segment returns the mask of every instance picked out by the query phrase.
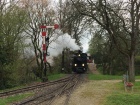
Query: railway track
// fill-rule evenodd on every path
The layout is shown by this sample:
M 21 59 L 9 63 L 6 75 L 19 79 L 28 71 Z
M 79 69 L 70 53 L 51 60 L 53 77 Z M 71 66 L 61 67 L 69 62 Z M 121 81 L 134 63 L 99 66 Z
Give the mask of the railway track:
M 65 77 L 65 78 L 54 81 L 42 83 L 35 85 L 30 86 L 23 88 L 12 90 L 4 92 L 2 92 L 0 93 L 0 97 L 6 97 L 11 95 L 15 95 L 21 93 L 28 92 L 29 91 L 33 91 L 37 89 L 38 89 L 52 85 L 64 82 L 65 82 L 72 76 L 67 76 L 69 77 Z
M 69 101 L 70 97 L 71 94 L 77 85 L 78 85 L 79 81 L 81 81 L 82 76 L 79 74 L 74 74 L 68 78 L 66 78 L 62 81 L 64 82 L 59 82 L 58 84 L 58 81 L 56 85 L 49 88 L 47 88 L 43 90 L 34 96 L 28 99 L 24 100 L 21 102 L 15 103 L 11 105 L 51 105 L 55 100 L 56 99 L 61 96 L 65 94 L 66 94 L 66 99 L 64 103 L 64 105 L 67 105 Z M 57 105 L 57 103 L 55 104 Z

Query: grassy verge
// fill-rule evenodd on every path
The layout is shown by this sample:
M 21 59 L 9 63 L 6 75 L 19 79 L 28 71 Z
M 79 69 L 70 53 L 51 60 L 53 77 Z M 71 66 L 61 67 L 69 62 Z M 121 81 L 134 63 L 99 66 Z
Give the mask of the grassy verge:
M 122 80 L 123 78 L 123 76 L 109 75 L 95 74 L 88 74 L 88 78 L 91 80 Z M 136 81 L 137 80 L 140 80 L 140 76 L 135 76 Z
M 107 97 L 107 101 L 106 102 L 104 105 L 139 105 L 140 101 L 140 94 L 133 94 L 121 93 L 118 93 L 114 94 L 110 95 L 112 96 Z
M 90 80 L 119 80 L 117 79 L 121 80 L 122 78 L 122 76 L 108 75 L 100 75 L 102 74 L 97 75 L 93 74 L 89 74 L 88 77 Z
M 136 79 L 140 79 L 140 76 L 135 76 Z
M 5 98 L 0 99 L 0 105 L 7 105 L 14 102 L 22 100 L 28 97 L 33 95 L 33 93 L 25 93 L 27 94 L 23 94 L 12 96 Z M 49 75 L 48 78 L 51 82 L 51 80 L 56 80 L 61 78 L 65 76 L 65 74 L 51 74 L 53 75 Z M 22 88 L 27 86 L 19 86 L 17 87 L 13 87 L 15 88 L 2 90 L 0 92 L 2 92 L 12 90 Z M 37 80 L 37 82 L 38 82 L 38 81 Z
M 119 82 L 121 83 L 115 84 L 119 87 L 117 88 L 116 89 L 116 90 L 112 92 L 113 93 L 108 96 L 107 97 L 105 103 L 102 105 L 139 105 L 140 101 L 140 82 L 138 81 L 134 83 L 133 92 L 130 91 L 126 92 L 125 93 L 123 83 Z
M 54 80 L 60 79 L 61 78 L 65 76 L 65 74 L 52 74 L 48 76 L 49 81 Z M 14 87 L 9 89 L 0 90 L 0 92 L 3 92 L 17 89 L 26 87 L 28 85 L 26 84 L 22 84 L 24 85 Z M 36 83 L 37 82 L 41 82 L 41 80 L 37 79 Z M 0 103 L 0 105 L 1 105 L 1 104 Z
M 125 92 L 124 90 L 124 86 L 122 82 L 118 82 L 117 84 L 114 84 L 114 88 L 111 89 L 113 89 L 111 93 L 106 96 L 105 100 L 102 105 L 140 105 L 140 81 L 137 81 L 134 83 L 133 92 L 127 91 L 129 92 Z M 122 80 L 122 76 L 117 76 L 103 75 L 99 75 L 89 74 L 88 77 L 91 80 Z M 140 79 L 140 76 L 136 76 L 136 80 L 139 79 Z
M 27 94 L 23 94 L 12 96 L 10 96 L 6 98 L 1 98 L 0 101 L 0 105 L 7 105 L 11 103 L 13 103 L 17 101 L 19 101 L 33 95 L 33 93 L 25 93 Z
M 65 74 L 53 74 L 48 76 L 48 80 L 56 80 L 61 78 L 65 76 Z
M 13 90 L 25 87 L 25 85 L 21 85 L 23 86 L 19 86 L 15 87 L 2 90 L 0 90 L 0 92 L 3 92 Z M 1 104 L 0 103 L 0 105 L 1 105 Z

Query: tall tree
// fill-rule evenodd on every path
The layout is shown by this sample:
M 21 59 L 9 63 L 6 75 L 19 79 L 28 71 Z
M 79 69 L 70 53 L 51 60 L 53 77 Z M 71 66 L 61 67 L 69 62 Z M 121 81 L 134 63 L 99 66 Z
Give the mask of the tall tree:
M 108 37 L 108 33 L 107 33 L 103 30 L 99 28 L 99 30 L 97 30 L 94 32 L 92 32 L 93 35 L 91 41 L 90 39 L 89 48 L 88 52 L 93 56 L 94 60 L 95 63 L 97 64 L 101 64 L 103 68 L 102 67 L 103 73 L 104 74 L 108 74 L 113 75 L 119 73 L 124 73 L 124 70 L 125 72 L 127 68 L 126 67 L 126 63 L 124 62 L 128 61 L 124 59 L 126 58 L 116 49 L 114 44 L 112 43 Z M 121 60 L 122 59 L 124 60 Z
M 51 25 L 51 26 L 55 24 L 54 22 L 55 18 L 55 13 L 53 9 L 52 10 L 49 4 L 49 1 L 47 0 L 37 0 L 39 1 L 33 0 L 34 1 L 23 0 L 22 5 L 27 9 L 29 18 L 30 18 L 30 22 L 28 28 L 28 30 L 26 32 L 29 36 L 31 39 L 33 45 L 34 51 L 36 58 L 36 60 L 38 67 L 39 68 L 34 71 L 37 76 L 41 79 L 44 80 L 45 77 L 47 80 L 45 67 L 43 60 L 42 43 L 41 29 L 40 26 L 43 25 L 47 25 L 45 26 Z M 47 37 L 46 35 L 47 44 L 46 53 L 48 50 L 49 44 L 52 42 L 48 40 L 52 37 L 53 37 L 54 30 L 52 29 L 45 29 L 45 31 L 47 31 Z M 49 69 L 51 69 L 50 66 L 49 62 L 47 62 L 47 65 Z
M 140 14 L 139 9 L 140 5 L 140 1 L 134 0 L 129 0 L 126 2 L 125 2 L 122 0 L 112 2 L 110 1 L 105 0 L 101 0 L 93 2 L 92 0 L 87 0 L 85 1 L 81 0 L 77 0 L 75 1 L 71 0 L 73 4 L 79 13 L 82 15 L 92 19 L 98 23 L 103 29 L 107 31 L 112 42 L 113 44 L 114 42 L 115 46 L 119 52 L 120 51 L 123 54 L 128 58 L 129 70 L 129 80 L 131 81 L 135 81 L 135 77 L 134 60 L 135 53 L 137 46 L 139 34 L 139 26 Z M 81 3 L 86 6 L 77 6 Z
M 12 2 L 9 3 L 5 1 L 2 1 L 0 5 L 0 76 L 0 81 L 1 87 L 6 87 L 8 86 L 10 82 L 7 81 L 9 81 L 15 80 L 11 77 L 16 74 L 16 71 L 18 71 L 18 66 L 22 66 L 16 62 L 21 58 L 22 58 L 22 53 L 24 42 L 25 37 L 23 33 L 24 32 L 26 28 L 27 22 L 28 21 L 26 11 L 20 8 L 15 4 Z
M 85 29 L 86 25 L 85 27 L 85 21 L 84 21 L 82 16 L 81 15 L 80 16 L 78 12 L 75 8 L 74 9 L 72 5 L 69 5 L 72 3 L 68 0 L 66 0 L 62 2 L 62 0 L 59 0 L 58 15 L 58 17 L 60 21 L 59 20 L 60 24 L 59 22 L 62 31 L 64 32 L 62 33 L 67 33 L 72 36 L 72 38 L 76 39 L 76 43 L 80 45 L 81 45 L 80 40 L 83 36 L 82 35 L 82 34 L 86 28 Z

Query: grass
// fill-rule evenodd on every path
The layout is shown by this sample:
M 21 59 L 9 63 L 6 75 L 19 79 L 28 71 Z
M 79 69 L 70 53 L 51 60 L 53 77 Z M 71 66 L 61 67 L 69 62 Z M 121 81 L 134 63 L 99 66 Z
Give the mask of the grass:
M 54 80 L 60 79 L 61 78 L 65 76 L 65 74 L 52 74 L 48 76 L 49 81 Z M 3 92 L 17 89 L 26 87 L 28 85 L 26 84 L 22 84 L 24 85 L 13 87 L 14 88 L 3 89 L 5 90 L 0 90 L 0 92 Z M 37 82 L 41 82 L 41 80 L 37 79 L 36 83 Z
M 140 81 L 138 81 L 134 83 L 133 92 L 129 91 L 130 92 L 125 92 L 124 89 L 123 83 L 121 83 L 121 82 L 115 85 L 115 88 L 117 85 L 118 89 L 117 87 L 116 90 L 112 92 L 113 93 L 109 95 L 106 99 L 105 103 L 102 105 L 140 105 Z
M 104 105 L 140 105 L 140 81 L 137 81 L 134 83 L 133 92 L 125 92 L 124 90 L 124 86 L 122 82 L 118 82 L 117 84 L 113 84 L 115 85 L 114 87 L 114 91 L 113 89 L 112 93 L 107 95 L 103 104 Z M 100 75 L 90 74 L 89 73 L 88 78 L 91 80 L 122 80 L 122 77 L 124 76 L 118 76 L 104 75 L 98 74 Z M 139 79 L 140 79 L 140 76 L 136 76 L 136 80 Z
M 23 94 L 12 96 L 5 98 L 1 98 L 0 101 L 0 105 L 7 105 L 14 102 L 19 101 L 33 95 L 33 93 L 25 93 L 27 94 Z M 50 81 L 59 79 L 65 76 L 65 74 L 51 74 L 53 75 L 49 75 L 48 78 Z M 26 87 L 24 86 L 18 86 L 10 89 L 0 90 L 0 92 L 8 91 L 21 88 Z M 38 81 L 37 80 L 37 82 L 38 82 Z
M 112 94 L 112 95 L 107 97 L 107 100 L 105 104 L 103 105 L 139 105 L 140 103 L 140 94 L 135 94 L 121 93 L 115 93 L 117 94 Z
M 3 89 L 5 90 L 0 90 L 0 92 L 3 92 L 13 90 L 25 87 L 25 85 L 21 85 L 23 86 L 18 86 L 11 88 Z
M 91 80 L 122 80 L 123 76 L 122 74 L 122 76 L 114 75 L 109 75 L 95 74 L 88 74 L 88 78 Z M 138 79 L 140 79 L 140 76 L 135 76 L 136 81 Z
M 19 101 L 33 95 L 33 93 L 27 93 L 25 94 L 21 94 L 13 96 L 10 96 L 6 98 L 1 98 L 0 101 L 0 105 L 7 105 L 11 103 L 13 103 L 17 101 Z
M 117 79 L 121 80 L 122 78 L 122 76 L 108 75 L 103 75 L 99 74 L 97 75 L 93 74 L 89 74 L 88 77 L 90 80 L 119 80 Z
M 54 75 L 49 75 L 48 78 L 48 80 L 56 80 L 61 78 L 65 76 L 65 74 L 52 74 Z
M 140 76 L 135 76 L 136 79 L 140 79 Z

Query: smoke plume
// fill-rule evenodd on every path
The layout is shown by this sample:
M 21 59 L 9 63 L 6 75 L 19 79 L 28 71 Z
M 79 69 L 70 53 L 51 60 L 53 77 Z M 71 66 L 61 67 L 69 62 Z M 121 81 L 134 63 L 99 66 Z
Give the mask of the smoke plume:
M 56 56 L 61 53 L 62 53 L 63 48 L 67 48 L 66 47 L 70 49 L 71 50 L 77 50 L 81 48 L 75 43 L 75 39 L 71 38 L 71 36 L 66 33 L 66 34 L 59 35 L 56 39 L 56 40 L 52 42 L 49 46 L 48 51 L 50 54 L 50 56 Z M 56 38 L 54 37 L 49 40 L 53 40 Z

